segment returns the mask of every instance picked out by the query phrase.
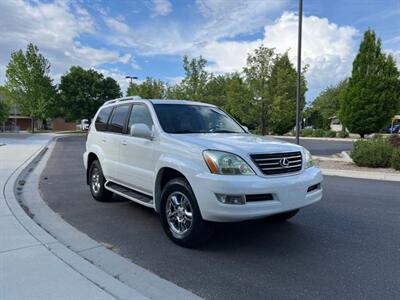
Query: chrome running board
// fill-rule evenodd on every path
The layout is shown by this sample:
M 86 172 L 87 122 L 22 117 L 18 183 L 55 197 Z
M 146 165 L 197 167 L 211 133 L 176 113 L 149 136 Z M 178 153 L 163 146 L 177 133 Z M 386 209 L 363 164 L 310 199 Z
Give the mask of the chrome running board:
M 123 197 L 148 207 L 153 207 L 153 197 L 144 194 L 116 183 L 115 182 L 107 181 L 105 185 L 105 188 L 110 191 Z

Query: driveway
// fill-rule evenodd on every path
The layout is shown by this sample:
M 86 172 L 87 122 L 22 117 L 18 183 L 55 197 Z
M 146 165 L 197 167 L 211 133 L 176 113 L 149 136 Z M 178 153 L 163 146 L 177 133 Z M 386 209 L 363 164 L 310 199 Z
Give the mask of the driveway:
M 265 220 L 219 225 L 212 240 L 200 249 L 194 250 L 180 248 L 168 240 L 162 230 L 157 215 L 153 210 L 117 197 L 110 203 L 100 203 L 93 200 L 85 183 L 85 173 L 82 162 L 84 143 L 83 137 L 66 137 L 59 140 L 43 174 L 40 188 L 46 202 L 69 223 L 98 241 L 112 245 L 118 253 L 164 278 L 208 299 L 303 299 L 394 299 L 400 297 L 400 185 L 396 183 L 362 180 L 334 177 L 325 177 L 323 201 L 302 210 L 292 221 L 281 224 Z

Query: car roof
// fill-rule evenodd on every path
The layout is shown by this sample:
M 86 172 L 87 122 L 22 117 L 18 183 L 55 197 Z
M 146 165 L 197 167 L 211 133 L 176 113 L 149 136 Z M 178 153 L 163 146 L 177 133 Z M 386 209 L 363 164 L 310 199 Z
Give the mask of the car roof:
M 189 105 L 199 105 L 206 106 L 215 107 L 214 105 L 202 102 L 194 101 L 183 100 L 169 99 L 140 99 L 142 98 L 135 96 L 131 96 L 133 97 L 127 97 L 110 100 L 104 103 L 103 106 L 111 106 L 124 103 L 140 103 L 148 101 L 152 103 L 153 104 L 170 104 Z
M 154 104 L 172 104 L 191 105 L 200 105 L 211 106 L 215 106 L 210 104 L 196 101 L 183 100 L 167 99 L 150 99 L 149 101 L 153 103 Z

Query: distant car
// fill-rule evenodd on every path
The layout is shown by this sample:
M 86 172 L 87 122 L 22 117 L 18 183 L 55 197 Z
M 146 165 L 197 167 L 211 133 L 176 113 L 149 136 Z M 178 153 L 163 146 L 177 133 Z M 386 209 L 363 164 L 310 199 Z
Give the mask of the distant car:
M 390 126 L 385 129 L 385 132 L 390 133 L 400 133 L 400 124 L 395 124 L 397 125 Z
M 81 130 L 83 130 L 87 131 L 89 128 L 90 124 L 88 119 L 82 119 L 81 122 Z
M 154 208 L 160 215 L 162 226 L 170 239 L 180 245 L 190 247 L 204 241 L 210 235 L 210 222 L 224 222 L 248 220 L 273 215 L 275 219 L 283 221 L 292 217 L 302 208 L 322 199 L 322 173 L 313 163 L 311 153 L 300 146 L 248 133 L 246 129 L 216 106 L 204 103 L 179 100 L 145 100 L 129 97 L 108 101 L 100 108 L 89 130 L 83 159 L 87 172 L 87 182 L 94 198 L 99 201 L 108 201 L 114 193 L 146 206 Z

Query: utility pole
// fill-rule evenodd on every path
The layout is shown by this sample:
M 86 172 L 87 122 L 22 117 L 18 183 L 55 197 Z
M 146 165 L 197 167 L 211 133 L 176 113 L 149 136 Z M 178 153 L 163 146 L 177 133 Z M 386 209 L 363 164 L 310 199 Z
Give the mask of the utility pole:
M 300 89 L 301 82 L 301 53 L 302 31 L 302 20 L 303 0 L 299 0 L 298 15 L 298 45 L 297 66 L 297 78 L 296 99 L 296 143 L 299 144 L 300 142 L 299 137 L 300 139 L 300 96 L 301 88 Z

